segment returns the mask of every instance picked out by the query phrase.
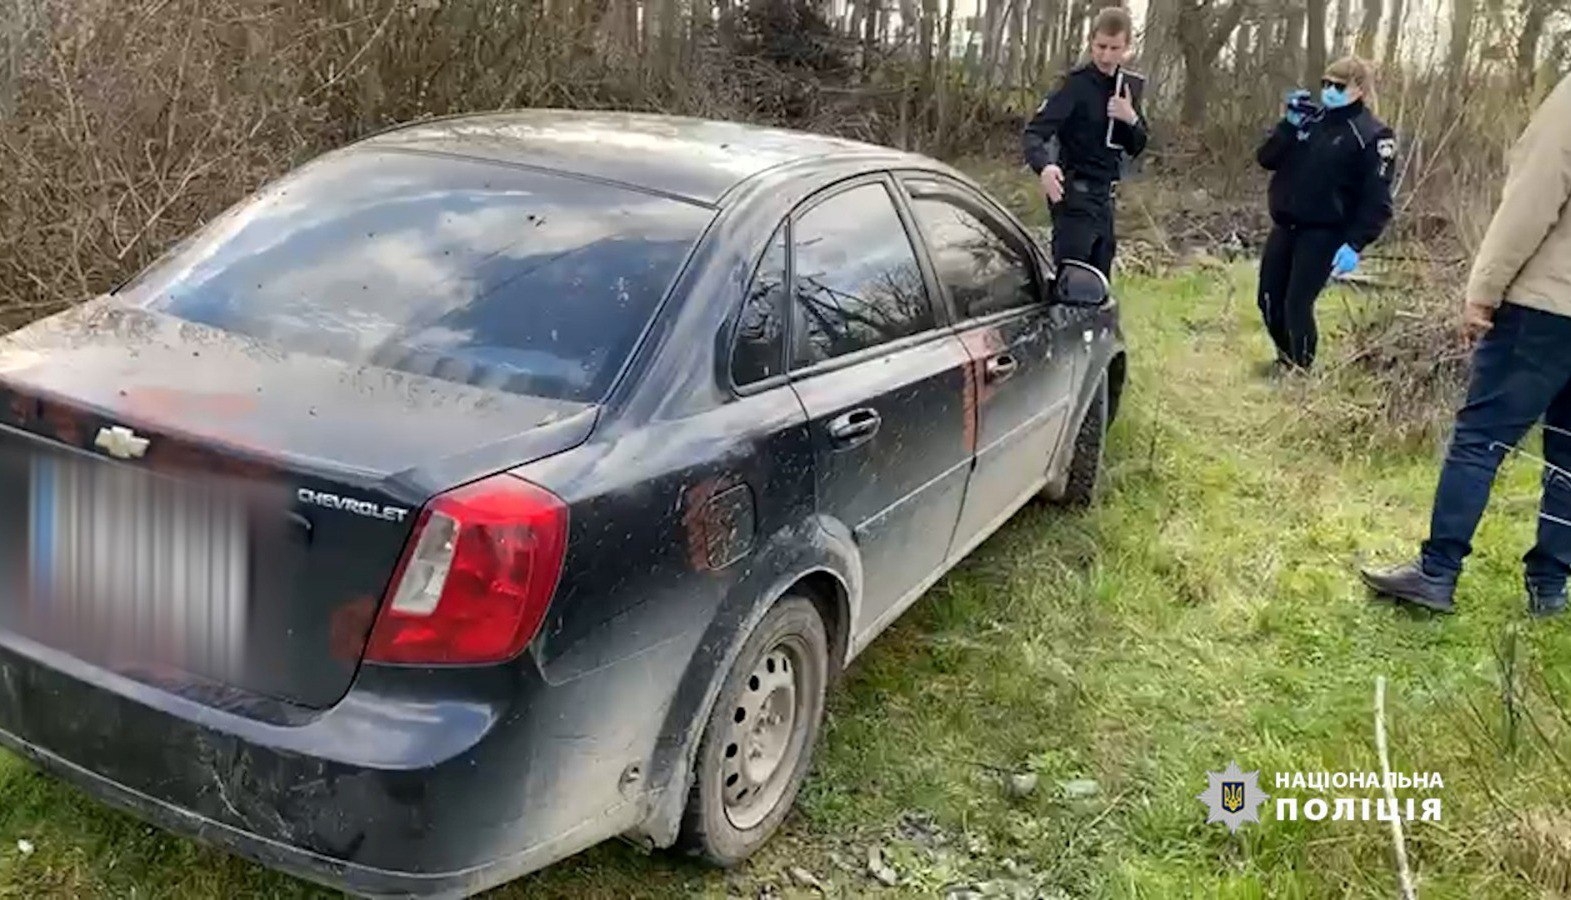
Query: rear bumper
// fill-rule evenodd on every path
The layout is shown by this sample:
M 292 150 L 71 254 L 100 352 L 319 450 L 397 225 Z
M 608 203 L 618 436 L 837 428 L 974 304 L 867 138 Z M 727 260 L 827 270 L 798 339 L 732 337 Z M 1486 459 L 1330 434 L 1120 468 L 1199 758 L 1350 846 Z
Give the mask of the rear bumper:
M 532 872 L 637 825 L 648 798 L 621 785 L 620 773 L 647 758 L 659 730 L 660 703 L 648 694 L 655 655 L 609 665 L 572 681 L 546 685 L 529 664 L 465 672 L 363 667 L 350 693 L 333 708 L 308 714 L 252 702 L 243 713 L 112 673 L 8 634 L 0 634 L 0 744 L 103 801 L 175 833 L 220 846 L 263 865 L 362 896 L 462 897 Z M 685 650 L 668 645 L 673 661 Z
M 131 789 L 0 730 L 0 745 L 34 762 L 49 773 L 81 789 L 101 801 L 169 831 L 220 847 L 275 870 L 365 897 L 464 897 L 473 892 L 476 881 L 482 886 L 489 881 L 485 869 L 442 873 L 417 873 L 392 871 L 351 863 L 275 841 L 217 821 Z M 521 869 L 520 874 L 545 866 L 557 858 L 550 847 L 538 847 L 511 861 Z

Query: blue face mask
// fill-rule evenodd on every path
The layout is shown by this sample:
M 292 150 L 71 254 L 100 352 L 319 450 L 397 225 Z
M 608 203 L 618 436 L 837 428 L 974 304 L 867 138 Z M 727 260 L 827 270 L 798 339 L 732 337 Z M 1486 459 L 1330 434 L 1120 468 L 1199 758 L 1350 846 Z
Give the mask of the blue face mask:
M 1329 109 L 1344 107 L 1351 102 L 1344 89 L 1330 86 L 1322 86 L 1321 99 L 1324 106 Z

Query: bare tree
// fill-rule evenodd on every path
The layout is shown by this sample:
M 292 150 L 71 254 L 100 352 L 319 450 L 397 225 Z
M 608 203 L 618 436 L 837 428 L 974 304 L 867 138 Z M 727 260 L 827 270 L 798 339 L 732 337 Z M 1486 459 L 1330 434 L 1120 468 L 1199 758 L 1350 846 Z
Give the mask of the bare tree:
M 1197 126 L 1203 122 L 1212 84 L 1212 67 L 1232 33 L 1239 25 L 1247 8 L 1246 0 L 1230 0 L 1224 4 L 1221 0 L 1178 0 L 1177 33 L 1184 63 L 1185 81 L 1180 115 L 1182 123 L 1189 126 Z
M 1147 13 L 1139 49 L 1141 66 L 1148 78 L 1151 100 L 1146 104 L 1156 110 L 1179 99 L 1172 87 L 1181 83 L 1174 75 L 1182 64 L 1182 54 L 1178 52 L 1177 29 L 1178 0 L 1148 0 Z
M 1447 64 L 1447 73 L 1452 89 L 1459 88 L 1468 77 L 1468 51 L 1471 45 L 1477 8 L 1477 0 L 1451 0 L 1452 17 Z M 1456 90 L 1447 93 L 1452 102 L 1456 102 Z
M 1025 17 L 1027 6 L 1027 0 L 1008 0 L 1006 17 L 1007 33 L 1004 61 L 1005 85 L 1012 88 L 1022 83 L 1024 74 L 1023 58 L 1025 49 Z
M 1270 65 L 1269 60 L 1274 47 L 1272 38 L 1274 31 L 1270 23 L 1265 21 L 1257 21 L 1249 25 L 1240 27 L 1249 29 L 1252 35 L 1251 42 L 1253 50 L 1253 56 L 1248 65 L 1248 70 L 1258 73 L 1267 71 Z
M 937 88 L 937 80 L 935 76 L 935 50 L 934 43 L 937 38 L 935 27 L 937 23 L 937 0 L 921 0 L 921 11 L 917 29 L 919 45 L 919 61 L 922 76 L 921 89 L 923 97 L 930 97 Z M 943 47 L 937 52 L 947 55 L 948 47 Z
M 1284 81 L 1295 84 L 1302 84 L 1307 44 L 1308 0 L 1292 0 L 1289 5 L 1286 20 L 1286 27 L 1281 48 L 1281 58 L 1285 68 Z M 1318 79 L 1318 72 L 1313 76 Z
M 1567 0 L 1526 0 L 1526 8 L 1522 28 L 1518 38 L 1515 53 L 1515 65 L 1517 80 L 1520 87 L 1529 91 L 1534 85 L 1538 66 L 1538 49 L 1550 16 L 1567 9 Z
M 1404 0 L 1392 0 L 1391 10 L 1388 19 L 1383 61 L 1385 69 L 1395 69 L 1400 57 L 1402 28 L 1404 24 L 1405 11 Z M 1373 53 L 1374 31 L 1379 25 L 1378 18 L 1371 26 L 1366 18 L 1366 24 L 1370 29 L 1371 34 L 1368 53 L 1364 53 L 1363 45 L 1359 44 L 1361 54 L 1372 57 Z M 1378 0 L 1366 0 L 1366 2 L 1378 4 Z
M 884 0 L 867 0 L 867 15 L 864 22 L 862 68 L 864 81 L 876 64 L 877 52 L 884 23 Z
M 1044 78 L 1050 57 L 1054 0 L 1031 0 L 1028 18 L 1026 41 L 1028 46 L 1025 65 L 1026 69 L 1026 83 L 1039 85 Z
M 21 6 L 13 4 L 0 5 L 0 117 L 10 115 L 15 99 L 20 72 L 20 57 L 24 44 Z
M 1360 56 L 1367 59 L 1373 59 L 1383 10 L 1381 0 L 1363 0 L 1363 14 L 1354 51 Z M 1393 23 L 1401 17 L 1399 13 L 1393 19 Z M 1402 0 L 1394 0 L 1394 2 L 1400 4 Z
M 896 43 L 905 44 L 911 39 L 915 27 L 919 24 L 916 0 L 898 0 L 898 11 L 900 22 L 899 29 L 896 33 Z
M 1326 30 L 1326 0 L 1306 0 L 1304 10 L 1307 32 L 1304 74 L 1304 83 L 1311 83 L 1320 77 L 1327 63 Z
M 1336 17 L 1331 44 L 1331 55 L 1337 58 L 1341 58 L 1347 54 L 1351 11 L 1351 0 L 1337 0 Z
M 1078 57 L 1085 42 L 1090 0 L 1068 0 L 1064 5 L 1064 15 L 1062 22 L 1057 60 L 1060 67 L 1067 65 Z

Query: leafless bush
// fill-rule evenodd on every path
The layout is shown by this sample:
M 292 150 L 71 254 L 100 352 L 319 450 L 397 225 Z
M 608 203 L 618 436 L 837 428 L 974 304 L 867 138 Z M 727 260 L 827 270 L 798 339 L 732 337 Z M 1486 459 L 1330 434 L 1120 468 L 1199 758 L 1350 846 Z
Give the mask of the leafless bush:
M 1467 371 L 1467 352 L 1459 338 L 1460 303 L 1454 296 L 1455 275 L 1446 280 L 1407 268 L 1413 283 L 1401 290 L 1388 292 L 1363 316 L 1355 317 L 1344 340 L 1346 349 L 1334 372 L 1342 396 L 1348 400 L 1351 417 L 1342 424 L 1353 427 L 1373 444 L 1405 443 L 1414 447 L 1430 445 L 1442 438 L 1450 426 L 1451 416 L 1462 397 Z
M 111 288 L 187 231 L 265 181 L 318 152 L 395 123 L 446 114 L 527 106 L 634 109 L 762 121 L 888 142 L 915 116 L 913 81 L 893 65 L 867 78 L 848 62 L 849 48 L 824 26 L 803 25 L 788 41 L 768 32 L 769 15 L 812 16 L 809 4 L 786 0 L 756 4 L 762 22 L 744 19 L 735 33 L 666 38 L 622 14 L 626 4 L 446 3 L 427 0 L 338 0 L 316 4 L 270 0 L 13 0 L 0 43 L 0 171 L 7 173 L 0 199 L 0 327 L 35 317 Z M 965 123 L 956 112 L 951 138 L 965 139 Z
M 133 6 L 110 0 L 36 0 L 36 17 L 17 60 L 14 114 L 0 124 L 0 170 L 7 173 L 6 190 L 0 194 L 0 307 L 11 317 L 29 317 L 106 289 L 190 226 L 318 144 L 324 117 L 320 108 L 303 102 L 310 62 L 303 45 L 267 47 L 268 38 L 289 13 L 283 4 L 214 7 L 189 0 L 146 0 Z

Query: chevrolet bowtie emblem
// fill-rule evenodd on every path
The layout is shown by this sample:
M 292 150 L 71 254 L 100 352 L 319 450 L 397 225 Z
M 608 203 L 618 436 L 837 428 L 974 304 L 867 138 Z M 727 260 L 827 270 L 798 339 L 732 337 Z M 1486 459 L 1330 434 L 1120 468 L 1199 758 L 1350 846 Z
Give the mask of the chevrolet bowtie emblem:
M 116 458 L 125 459 L 141 458 L 145 453 L 149 445 L 149 440 L 138 436 L 131 430 L 121 426 L 105 426 L 98 431 L 95 441 L 95 446 Z

